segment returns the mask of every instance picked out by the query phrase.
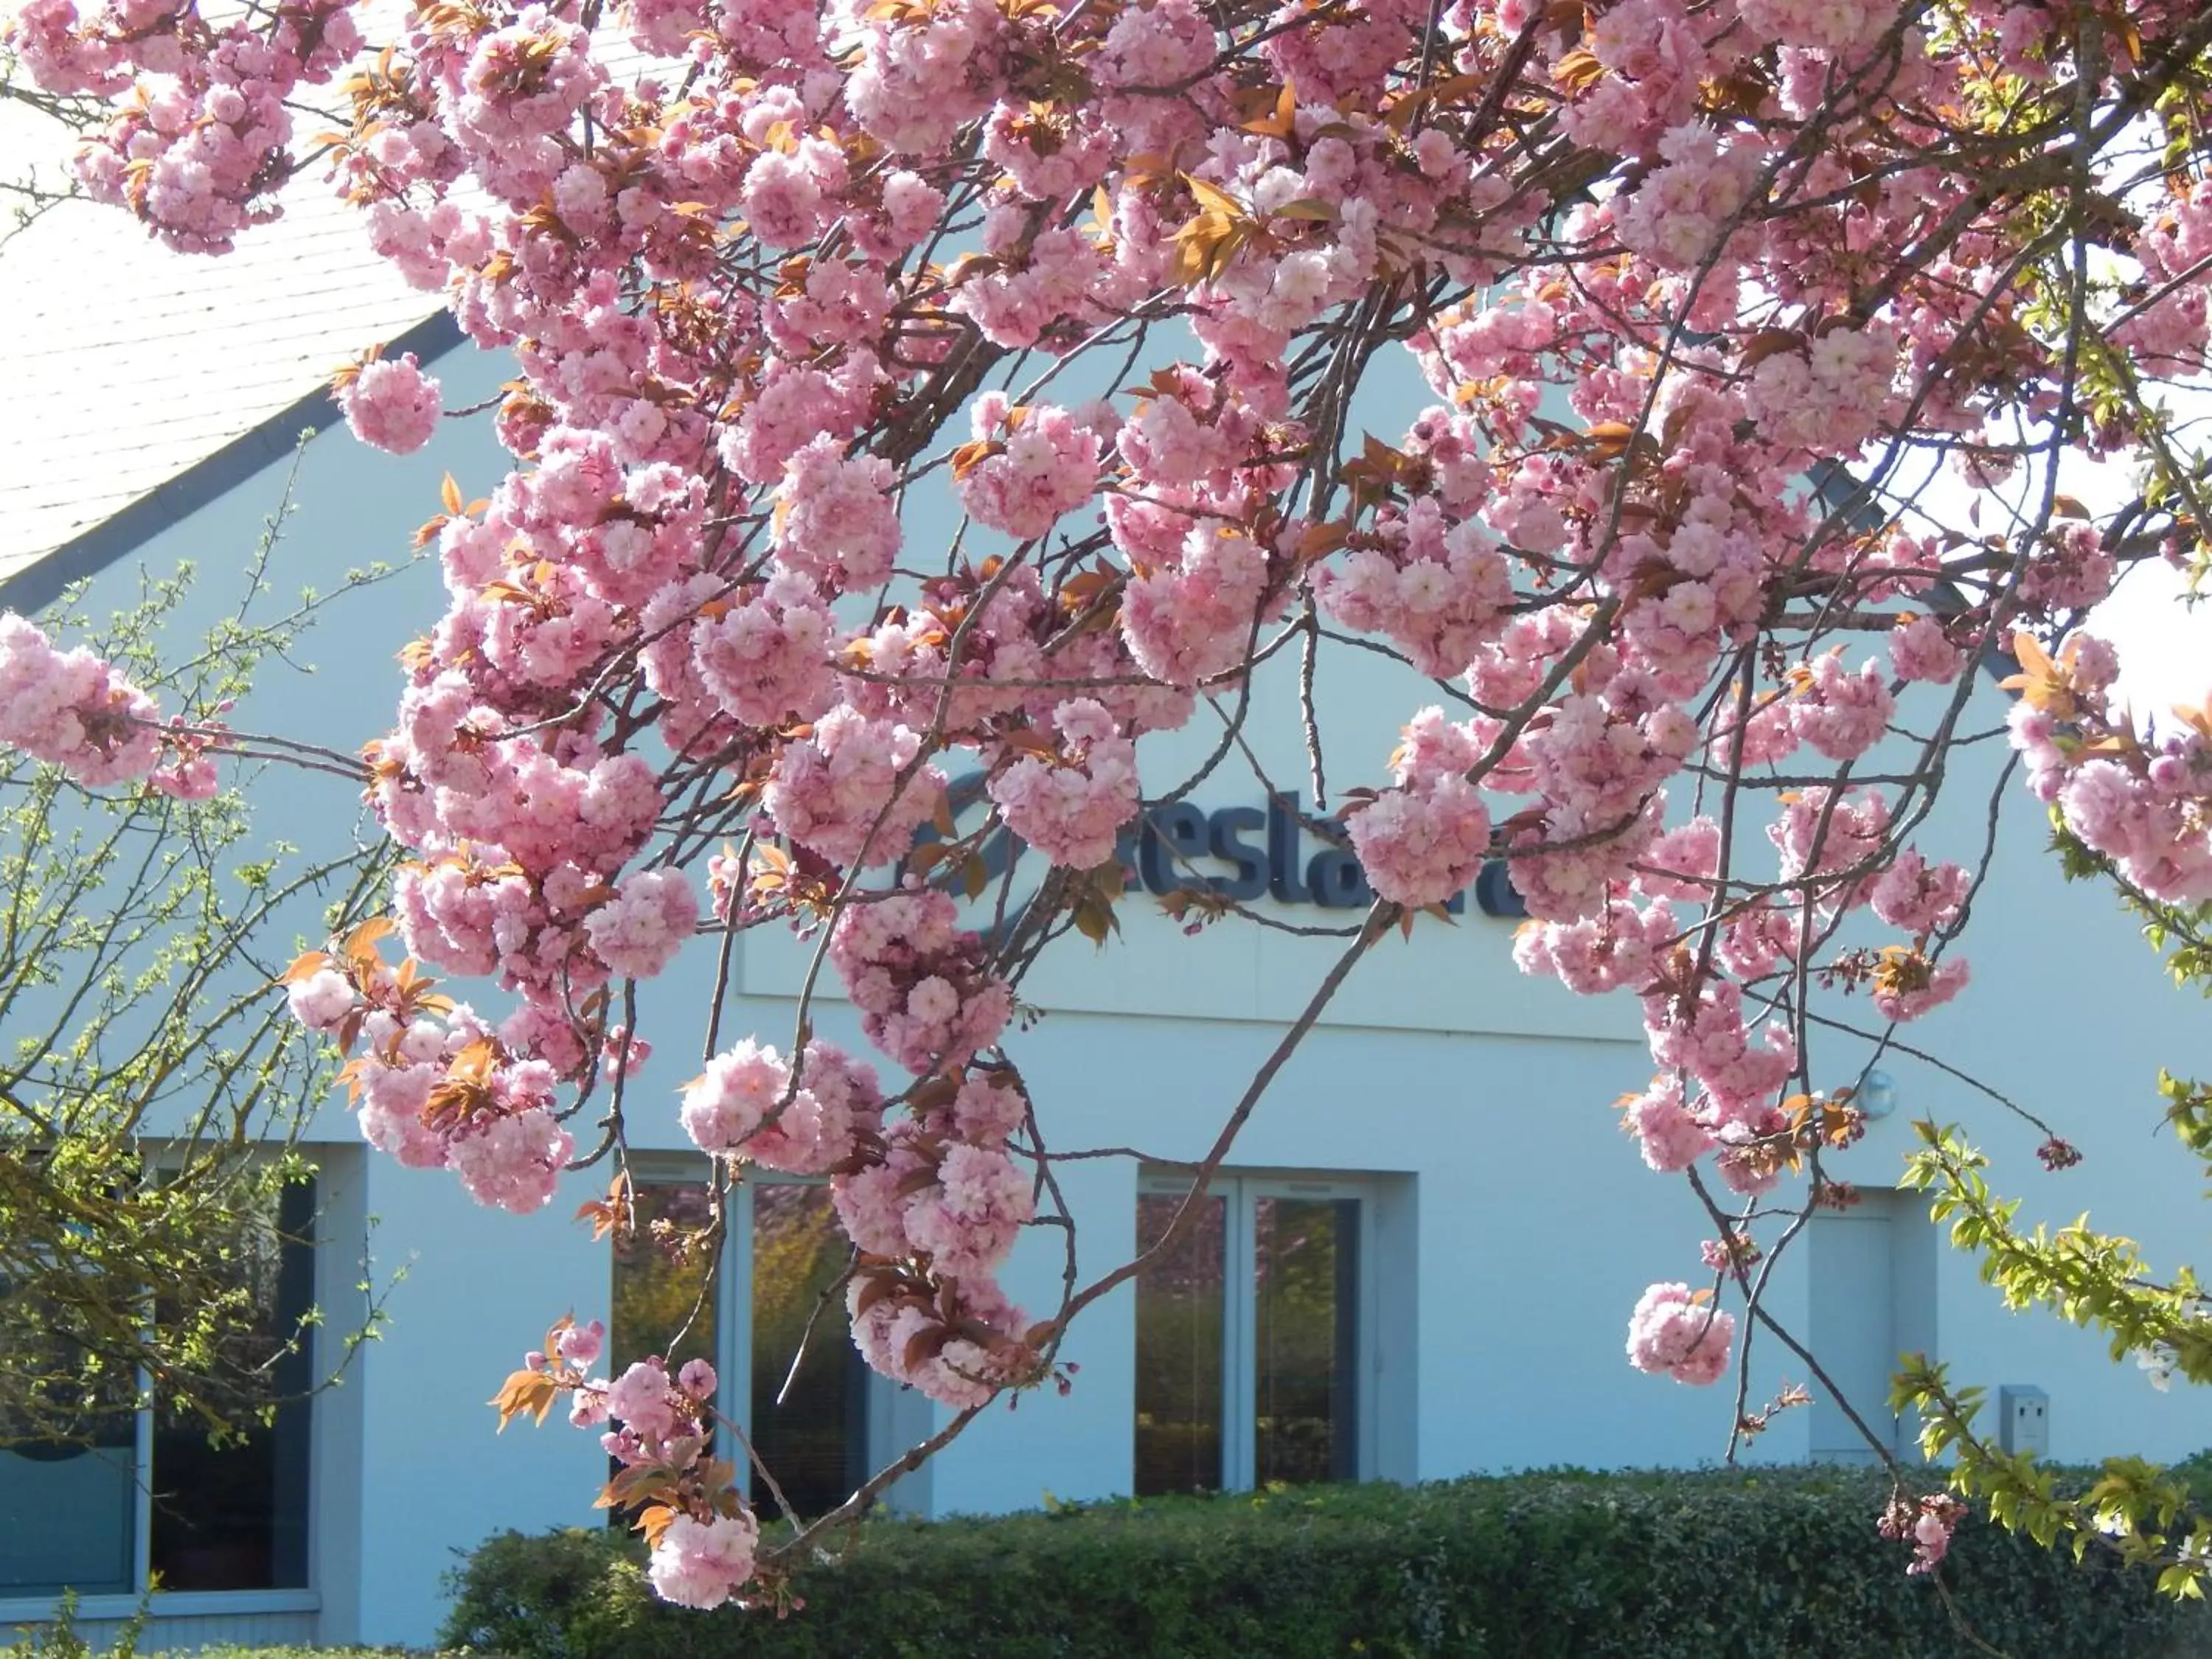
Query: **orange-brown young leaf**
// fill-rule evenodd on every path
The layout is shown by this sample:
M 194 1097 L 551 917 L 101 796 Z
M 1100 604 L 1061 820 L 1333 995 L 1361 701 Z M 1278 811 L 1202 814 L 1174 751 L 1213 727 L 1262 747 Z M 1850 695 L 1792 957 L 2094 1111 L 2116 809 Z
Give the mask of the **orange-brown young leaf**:
M 500 1432 L 517 1416 L 530 1415 L 536 1425 L 543 1425 L 558 1395 L 558 1387 L 549 1375 L 525 1369 L 512 1372 L 498 1395 L 489 1402 L 498 1411 Z
M 332 965 L 333 959 L 326 953 L 319 951 L 307 952 L 297 957 L 275 982 L 283 985 L 297 983 Z

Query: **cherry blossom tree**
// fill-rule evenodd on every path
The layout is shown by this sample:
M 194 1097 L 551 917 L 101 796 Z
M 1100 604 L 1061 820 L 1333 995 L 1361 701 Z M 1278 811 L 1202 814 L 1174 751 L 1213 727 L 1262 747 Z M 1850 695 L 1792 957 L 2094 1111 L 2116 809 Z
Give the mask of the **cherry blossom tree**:
M 1978 738 L 1977 665 L 2010 653 L 2014 765 L 2075 852 L 2182 927 L 2212 898 L 2212 714 L 2143 727 L 2116 706 L 2117 653 L 2082 623 L 2125 568 L 2151 560 L 2203 574 L 2207 458 L 2169 394 L 2204 379 L 2212 242 L 2205 117 L 2212 12 L 2189 0 L 828 0 L 254 4 L 220 17 L 179 0 L 27 0 L 12 46 L 47 96 L 107 100 L 76 177 L 179 251 L 219 254 L 277 211 L 276 186 L 306 170 L 360 206 L 369 246 L 520 368 L 491 417 L 517 465 L 484 501 L 450 495 L 429 526 L 450 603 L 407 656 L 396 719 L 362 769 L 365 796 L 404 854 L 387 930 L 360 929 L 288 975 L 293 1012 L 342 1046 L 366 1137 L 512 1211 L 544 1206 L 564 1168 L 614 1164 L 602 1224 L 624 1225 L 627 1083 L 650 1044 L 639 992 L 696 936 L 797 928 L 814 951 L 792 1032 L 723 1033 L 680 1108 L 723 1193 L 750 1167 L 828 1176 L 854 1252 L 847 1308 L 869 1363 L 951 1408 L 945 1428 L 772 1547 L 708 1440 L 716 1379 L 700 1364 L 593 1376 L 601 1334 L 563 1323 L 507 1385 L 501 1408 L 604 1427 L 670 1599 L 774 1601 L 787 1563 L 1003 1395 L 1056 1379 L 1069 1323 L 1142 1265 L 1070 1275 L 1056 1306 L 1016 1308 L 995 1273 L 1022 1228 L 1067 1216 L 1013 1016 L 1034 964 L 1115 926 L 1121 836 L 1248 751 L 1249 723 L 1288 719 L 1304 734 L 1317 835 L 1352 860 L 1366 908 L 1197 1168 L 1169 1250 L 1277 1073 L 1364 957 L 1504 859 L 1531 917 L 1515 948 L 1524 971 L 1640 1004 L 1656 1074 L 1625 1110 L 1644 1163 L 1684 1184 L 1712 1237 L 1630 1316 L 1630 1363 L 1691 1384 L 1735 1379 L 1737 1434 L 1765 1420 L 1745 1396 L 1754 1340 L 1820 1366 L 1761 1292 L 1816 1206 L 1848 1200 L 1821 1160 L 1858 1133 L 1864 1061 L 1826 1059 L 1834 999 L 1875 1010 L 1875 1054 L 1969 981 L 1960 939 L 1988 854 L 1925 835 L 1956 746 Z M 170 788 L 241 736 L 171 725 L 134 684 L 13 621 L 0 639 L 0 737 L 92 782 Z M 1395 660 L 1410 688 L 1387 783 L 1322 811 L 1329 667 L 1352 652 Z M 2114 1535 L 2196 1587 L 2212 1534 L 2177 1532 L 2160 1488 L 2123 1470 L 2089 1506 L 2035 1499 L 2037 1534 Z M 1918 1175 L 2036 1299 L 2079 1311 L 2039 1242 L 2009 1237 L 1966 1145 L 1934 1127 Z M 2212 1343 L 2192 1289 L 2104 1257 L 2117 1340 L 2212 1380 Z M 441 393 L 420 363 L 372 360 L 337 388 L 359 437 L 403 452 L 429 441 Z M 1905 1379 L 1969 1490 L 2004 1478 L 1939 1370 Z M 1888 1526 L 1932 1569 L 1964 1507 L 1903 1468 Z M 1223 729 L 1190 776 L 1139 778 L 1137 754 L 1207 708 Z M 809 1010 L 831 975 L 860 1013 L 873 1060 L 816 1038 Z M 1285 925 L 1198 881 L 1170 902 L 1189 927 Z M 1395 374 L 1425 389 L 1375 433 L 1358 395 Z M 1051 872 L 1018 907 L 997 836 Z M 447 1002 L 431 974 L 496 981 L 496 1006 Z M 982 822 L 955 821 L 954 772 L 982 775 Z M 2203 1150 L 2202 1093 L 2179 1084 L 2178 1120 Z

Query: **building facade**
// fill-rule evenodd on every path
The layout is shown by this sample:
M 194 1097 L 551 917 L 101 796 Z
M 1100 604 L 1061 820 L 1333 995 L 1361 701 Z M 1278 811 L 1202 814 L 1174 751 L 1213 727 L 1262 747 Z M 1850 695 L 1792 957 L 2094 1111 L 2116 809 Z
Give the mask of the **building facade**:
M 893 1496 L 923 1515 L 1004 1511 L 1059 1499 L 1350 1477 L 1409 1480 L 1532 1467 L 1695 1465 L 1723 1452 L 1729 1401 L 1632 1371 L 1621 1352 L 1629 1308 L 1652 1279 L 1695 1277 L 1703 1224 L 1680 1184 L 1646 1171 L 1609 1107 L 1651 1071 L 1632 1001 L 1581 999 L 1516 969 L 1510 886 L 1487 874 L 1451 919 L 1385 942 L 1352 976 L 1268 1090 L 1181 1249 L 1081 1316 L 1066 1346 L 1075 1386 L 996 1407 Z M 271 1322 L 312 1300 L 325 1316 L 303 1375 L 322 1376 L 378 1297 L 389 1321 L 342 1373 L 226 1462 L 150 1414 L 123 1420 L 92 1450 L 0 1453 L 0 1625 L 43 1618 L 69 1586 L 94 1629 L 126 1615 L 158 1572 L 149 1647 L 216 1640 L 424 1644 L 442 1615 L 441 1574 L 496 1530 L 589 1523 L 605 1462 L 592 1437 L 553 1422 L 496 1434 L 485 1400 L 557 1316 L 611 1319 L 617 1360 L 662 1346 L 671 1312 L 697 1283 L 641 1243 L 613 1249 L 571 1218 L 606 1176 L 579 1175 L 545 1212 L 521 1218 L 477 1208 L 448 1175 L 411 1172 L 362 1146 L 341 1097 L 323 1104 L 311 1139 L 318 1174 L 296 1216 L 313 1237 L 259 1264 Z M 1978 849 L 1994 796 L 2002 829 L 1969 939 L 1973 987 L 1906 1035 L 1942 1062 L 1884 1055 L 1890 1109 L 1835 1166 L 1866 1201 L 1815 1220 L 1770 1291 L 1855 1401 L 1878 1407 L 1894 1354 L 1914 1348 L 1950 1361 L 1960 1382 L 2043 1389 L 2053 1457 L 2186 1456 L 2212 1441 L 2212 1401 L 2154 1391 L 2088 1335 L 2006 1311 L 1895 1182 L 1916 1117 L 1967 1122 L 2030 1218 L 2124 1224 L 2156 1262 L 2185 1260 L 2199 1237 L 2197 1181 L 2160 1133 L 2155 1070 L 2212 1066 L 2205 1031 L 2104 890 L 2061 882 L 2033 800 L 2002 782 L 2002 741 L 1962 747 L 1929 839 Z M 1341 945 L 1329 939 L 1229 922 L 1190 934 L 1153 899 L 1195 873 L 1293 927 L 1324 928 L 1358 915 L 1357 868 L 1301 831 L 1285 799 L 1313 799 L 1294 720 L 1255 725 L 1249 764 L 1220 769 L 1126 850 L 1133 884 L 1107 945 L 1063 944 L 1022 989 L 1040 1016 L 1012 1042 L 1056 1151 L 1122 1151 L 1060 1166 L 1085 1278 L 1154 1240 L 1181 1198 L 1175 1165 L 1200 1157 Z M 458 422 L 426 453 L 395 460 L 326 430 L 289 453 L 306 404 L 223 462 L 17 572 L 0 603 L 35 610 L 64 579 L 90 578 L 94 612 L 185 557 L 198 562 L 210 605 L 290 489 L 278 582 L 319 584 L 404 550 L 447 473 L 481 494 L 505 466 L 483 422 Z M 715 1286 L 678 1350 L 714 1358 L 736 1413 L 806 1505 L 833 1501 L 944 1417 L 856 1364 L 836 1316 L 791 1376 L 799 1334 L 840 1260 L 823 1188 L 767 1181 L 744 1188 Z M 314 673 L 274 669 L 235 720 L 348 748 L 380 729 L 398 648 L 443 602 L 425 562 L 348 599 L 307 649 Z M 630 1127 L 645 1212 L 679 1218 L 706 1167 L 678 1128 L 673 1096 L 702 1047 L 714 955 L 700 951 L 647 990 L 645 1023 L 659 1052 L 635 1084 Z M 1371 782 L 1417 697 L 1363 659 L 1333 663 L 1328 680 L 1337 784 Z M 808 946 L 746 938 L 722 1030 L 789 1047 Z M 362 812 L 340 780 L 266 775 L 250 783 L 263 835 L 312 846 Z M 1832 1401 L 1781 1415 L 1750 1455 L 1782 1461 L 1869 1455 Z M 1067 1259 L 1065 1235 L 1038 1228 L 1006 1272 L 1008 1291 L 1040 1316 L 1055 1305 Z M 2046 1176 L 2033 1156 L 2040 1133 L 1996 1109 L 1967 1078 L 2030 1106 L 2083 1151 L 2077 1170 Z M 497 361 L 455 345 L 438 361 L 450 407 L 487 398 L 504 376 Z M 1143 762 L 1164 778 L 1219 733 L 1194 725 Z M 1757 1400 L 1805 1376 L 1769 1343 L 1753 1365 Z M 830 1000 L 813 1013 L 815 1031 L 864 1050 L 848 1009 Z M 1842 1034 L 1825 1059 L 1845 1079 L 1866 1049 Z

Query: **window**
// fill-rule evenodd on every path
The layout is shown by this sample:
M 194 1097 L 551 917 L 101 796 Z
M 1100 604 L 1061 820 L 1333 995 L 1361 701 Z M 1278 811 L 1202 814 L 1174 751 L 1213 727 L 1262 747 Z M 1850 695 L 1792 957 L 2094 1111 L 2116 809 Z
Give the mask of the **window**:
M 1202 1199 L 1192 1229 L 1136 1279 L 1135 1492 L 1139 1496 L 1407 1474 L 1410 1457 L 1380 1445 L 1375 1382 L 1389 1319 L 1375 1295 L 1378 1226 L 1394 1182 L 1249 1175 L 1216 1177 Z M 1188 1190 L 1174 1175 L 1140 1177 L 1135 1246 L 1145 1252 L 1164 1237 Z
M 157 1396 L 151 1412 L 135 1412 L 119 1400 L 86 1444 L 18 1444 L 0 1452 L 0 1597 L 135 1593 L 155 1574 L 165 1591 L 292 1589 L 307 1584 L 308 1440 L 312 1360 L 307 1343 L 294 1341 L 313 1303 L 313 1182 L 288 1187 L 230 1264 L 256 1311 L 231 1358 L 238 1367 L 263 1374 L 279 1404 L 270 1424 L 249 1425 L 241 1440 L 213 1448 L 202 1425 L 165 1409 Z
M 724 1382 L 717 1407 L 737 1421 L 793 1507 L 810 1518 L 835 1507 L 867 1478 L 871 1413 L 878 1386 L 852 1343 L 839 1283 L 851 1255 L 823 1182 L 750 1176 L 730 1197 L 730 1238 L 711 1264 L 699 1256 L 712 1209 L 702 1168 L 695 1174 L 672 1170 L 642 1176 L 635 1194 L 637 1226 L 616 1249 L 609 1348 L 613 1370 L 654 1353 L 676 1364 L 694 1357 L 708 1358 Z M 751 1502 L 773 1515 L 773 1499 L 748 1466 Z M 741 1448 L 721 1453 L 744 1466 Z

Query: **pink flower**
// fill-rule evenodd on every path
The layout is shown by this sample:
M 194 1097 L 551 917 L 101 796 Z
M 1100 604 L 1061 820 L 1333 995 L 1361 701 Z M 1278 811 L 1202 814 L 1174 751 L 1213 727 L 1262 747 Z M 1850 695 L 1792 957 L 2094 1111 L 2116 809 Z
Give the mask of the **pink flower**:
M 562 1169 L 574 1151 L 573 1139 L 546 1110 L 535 1108 L 513 1115 L 493 1117 L 472 1131 L 455 1136 L 447 1148 L 447 1158 L 467 1191 L 480 1203 L 523 1215 L 541 1209 L 550 1200 Z
M 932 818 L 944 796 L 945 775 L 934 765 L 914 765 L 921 752 L 921 736 L 905 725 L 865 717 L 847 703 L 816 720 L 811 737 L 786 744 L 775 764 L 762 803 L 783 834 L 834 862 L 875 866 L 905 855 L 921 826 Z
M 1792 721 L 1800 737 L 1829 760 L 1853 760 L 1882 738 L 1895 705 L 1877 664 L 1869 661 L 1856 676 L 1844 673 L 1839 656 L 1821 656 L 1799 672 L 1796 698 L 1790 705 Z
M 606 1404 L 610 1414 L 646 1441 L 666 1440 L 675 1431 L 678 1418 L 671 1397 L 672 1385 L 664 1366 L 655 1358 L 635 1362 L 613 1381 L 607 1391 Z
M 334 1030 L 357 1006 L 356 994 L 351 982 L 334 969 L 327 967 L 290 984 L 286 995 L 293 1017 L 311 1030 L 325 1032 Z
M 1411 908 L 1443 902 L 1468 886 L 1490 853 L 1490 816 L 1479 792 L 1462 775 L 1480 760 L 1483 746 L 1471 727 L 1447 723 L 1439 708 L 1423 709 L 1407 726 L 1394 769 L 1401 787 L 1378 796 L 1347 819 L 1346 830 L 1376 894 Z
M 896 476 L 890 464 L 878 458 L 845 459 L 842 444 L 824 434 L 806 444 L 787 461 L 776 496 L 775 520 L 778 552 L 787 565 L 817 581 L 850 590 L 877 586 L 890 577 L 902 535 L 892 490 Z
M 1047 535 L 1060 517 L 1093 496 L 1101 448 L 1097 434 L 1078 423 L 1070 411 L 1056 406 L 1010 407 L 1003 393 L 992 392 L 978 398 L 972 417 L 975 437 L 986 453 L 955 485 L 963 507 L 978 522 L 1024 542 Z
M 624 877 L 613 897 L 586 917 L 584 928 L 594 951 L 611 972 L 636 980 L 657 976 L 672 962 L 697 926 L 698 902 L 683 871 L 672 868 L 635 871 Z
M 752 1577 L 758 1526 L 750 1516 L 742 1512 L 733 1516 L 717 1516 L 704 1522 L 680 1513 L 671 1521 L 653 1547 L 648 1565 L 648 1576 L 656 1593 L 667 1601 L 699 1609 L 713 1608 L 729 1600 Z
M 1064 746 L 1051 760 L 1028 753 L 991 779 L 987 789 L 1009 828 L 1056 864 L 1079 869 L 1093 868 L 1113 856 L 1119 830 L 1135 817 L 1139 804 L 1133 740 L 1120 736 L 1113 716 L 1096 700 L 1085 697 L 1059 704 L 1054 717 Z
M 957 926 L 957 907 L 945 893 L 927 890 L 848 908 L 840 915 L 830 939 L 830 959 L 845 981 L 869 1040 L 900 1064 L 920 1074 L 958 1066 L 995 1040 L 1012 1014 L 1012 998 L 1007 985 L 981 972 L 988 952 L 981 938 Z
M 926 1193 L 907 1208 L 903 1230 L 914 1248 L 931 1256 L 933 1271 L 945 1277 L 967 1279 L 987 1273 L 1004 1261 L 1021 1228 L 1034 1214 L 1032 1182 L 1004 1152 L 956 1144 L 946 1151 L 939 1170 L 939 1188 L 934 1196 Z
M 0 742 L 22 750 L 38 760 L 60 765 L 74 780 L 94 787 L 147 775 L 161 756 L 161 740 L 153 700 L 88 650 L 56 651 L 45 633 L 22 617 L 0 612 Z
M 1965 653 L 1951 642 L 1940 622 L 1931 617 L 1916 617 L 1899 623 L 1890 633 L 1888 647 L 1893 672 L 1900 680 L 1948 684 L 1955 680 L 1965 662 Z
M 1131 656 L 1144 672 L 1169 684 L 1189 687 L 1227 670 L 1242 658 L 1259 624 L 1269 574 L 1266 551 L 1233 526 L 1200 524 L 1184 536 L 1174 562 L 1143 572 L 1132 578 L 1123 597 L 1120 622 Z
M 706 1359 L 696 1358 L 686 1362 L 678 1372 L 678 1386 L 695 1401 L 705 1401 L 713 1395 L 719 1382 L 714 1368 Z
M 603 1349 L 605 1334 L 605 1322 L 594 1320 L 585 1325 L 573 1325 L 561 1334 L 557 1344 L 559 1354 L 562 1359 L 579 1367 L 587 1368 L 596 1362 Z
M 362 367 L 335 395 L 349 428 L 359 441 L 392 454 L 406 454 L 422 448 L 434 434 L 442 406 L 439 381 L 422 373 L 414 355 L 410 353 L 396 361 L 379 359 Z
M 765 588 L 716 616 L 702 619 L 692 627 L 692 659 L 702 681 L 730 714 L 751 724 L 775 726 L 793 719 L 811 720 L 825 712 L 835 690 L 828 654 L 835 629 L 834 619 L 804 579 L 787 572 L 774 578 Z
M 1715 1146 L 1713 1138 L 1685 1106 L 1680 1079 L 1671 1077 L 1656 1080 L 1650 1090 L 1627 1103 L 1626 1127 L 1637 1137 L 1644 1163 L 1656 1172 L 1671 1173 L 1687 1168 Z
M 709 1060 L 704 1073 L 684 1088 L 680 1114 L 684 1129 L 702 1149 L 712 1153 L 738 1150 L 781 1100 L 790 1081 L 789 1069 L 775 1049 L 749 1038 Z
M 1648 1287 L 1632 1316 L 1627 1349 L 1631 1362 L 1638 1370 L 1671 1376 L 1680 1382 L 1709 1386 L 1725 1372 L 1735 1327 L 1735 1317 L 1680 1283 L 1660 1283 Z

